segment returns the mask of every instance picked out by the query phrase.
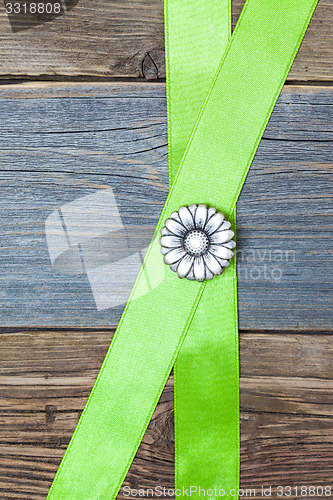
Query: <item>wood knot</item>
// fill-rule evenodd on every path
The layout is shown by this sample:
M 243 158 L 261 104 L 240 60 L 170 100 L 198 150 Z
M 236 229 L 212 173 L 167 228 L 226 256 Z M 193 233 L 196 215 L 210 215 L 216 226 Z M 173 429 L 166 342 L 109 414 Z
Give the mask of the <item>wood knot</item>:
M 148 52 L 145 56 L 142 61 L 142 66 L 141 68 L 142 76 L 148 80 L 155 80 L 164 77 L 165 73 L 165 65 L 164 52 L 160 49 L 155 49 Z
M 54 405 L 47 405 L 45 406 L 46 420 L 46 424 L 50 424 L 54 423 L 56 417 L 55 416 L 55 415 L 57 411 L 57 407 Z

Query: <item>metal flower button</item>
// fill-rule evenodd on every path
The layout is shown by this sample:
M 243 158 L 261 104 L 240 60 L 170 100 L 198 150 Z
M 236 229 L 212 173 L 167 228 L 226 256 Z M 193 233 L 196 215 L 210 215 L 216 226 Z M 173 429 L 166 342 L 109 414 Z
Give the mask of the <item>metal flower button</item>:
M 161 252 L 164 256 L 164 262 L 169 265 L 172 271 L 176 272 L 179 278 L 186 278 L 190 280 L 204 281 L 222 273 L 224 268 L 229 266 L 229 261 L 234 255 L 233 249 L 236 245 L 233 239 L 235 233 L 230 229 L 231 223 L 226 221 L 223 214 L 212 207 L 208 208 L 205 204 L 193 204 L 188 207 L 184 206 L 180 207 L 178 211 L 171 214 L 170 218 L 165 221 L 165 225 L 161 230 L 162 235 L 160 239 Z

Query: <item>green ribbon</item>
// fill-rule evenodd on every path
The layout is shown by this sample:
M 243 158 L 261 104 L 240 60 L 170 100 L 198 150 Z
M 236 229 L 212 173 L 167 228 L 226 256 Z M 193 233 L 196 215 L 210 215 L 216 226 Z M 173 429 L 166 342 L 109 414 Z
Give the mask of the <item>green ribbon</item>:
M 221 60 L 179 165 L 175 163 L 176 172 L 152 241 L 102 367 L 47 497 L 51 500 L 109 500 L 115 498 L 134 457 L 176 358 L 180 354 L 176 369 L 177 441 L 177 484 L 191 482 L 212 488 L 220 481 L 217 488 L 238 484 L 238 414 L 237 320 L 235 290 L 235 265 L 229 267 L 222 276 L 203 283 L 180 280 L 163 262 L 158 241 L 160 230 L 166 218 L 182 205 L 205 203 L 222 211 L 229 219 L 233 216 L 238 196 L 271 113 L 318 0 L 247 0 L 235 30 Z M 192 424 L 183 421 L 190 418 L 197 419 L 201 430 L 195 432 L 195 442 L 191 434 Z M 205 396 L 203 403 L 198 396 L 191 401 L 194 383 Z M 206 404 L 219 410 L 210 431 L 211 416 Z M 215 404 L 213 391 L 221 392 L 222 408 Z M 181 6 L 176 0 L 169 0 L 168 12 Z M 219 439 L 223 448 L 214 461 L 214 455 L 219 446 Z M 203 338 L 193 340 L 195 332 L 203 333 Z M 198 454 L 195 468 L 188 462 Z M 147 273 L 153 288 L 147 291 Z M 187 374 L 182 367 L 194 365 Z M 193 23 L 191 29 L 198 30 L 201 25 Z M 201 367 L 207 368 L 207 380 Z M 169 51 L 174 49 L 169 38 Z M 215 304 L 205 310 L 210 301 Z M 208 379 L 215 381 L 212 388 Z M 198 410 L 206 417 L 197 416 Z M 205 7 L 208 0 L 201 0 Z M 188 329 L 190 334 L 184 342 Z M 211 30 L 205 36 L 211 36 Z
M 174 366 L 175 412 L 175 489 L 183 497 L 183 489 L 221 490 L 222 486 L 225 492 L 239 489 L 239 380 L 238 355 L 237 298 L 236 263 L 234 259 L 223 279 L 217 281 L 213 296 L 208 293 L 203 294 Z M 231 0 L 187 0 L 183 1 L 165 0 L 165 25 L 168 117 L 168 148 L 170 187 L 175 177 L 195 123 L 231 34 Z M 236 228 L 236 208 L 227 216 Z

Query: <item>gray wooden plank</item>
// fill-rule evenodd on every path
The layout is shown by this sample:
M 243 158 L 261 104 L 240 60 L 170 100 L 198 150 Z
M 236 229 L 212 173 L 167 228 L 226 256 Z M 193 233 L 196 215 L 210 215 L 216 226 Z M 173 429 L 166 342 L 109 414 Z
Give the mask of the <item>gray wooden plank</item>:
M 111 84 L 75 85 L 43 84 L 33 88 L 29 85 L 4 87 L 0 92 L 1 219 L 1 326 L 57 326 L 103 327 L 116 324 L 119 319 L 131 280 L 123 275 L 133 274 L 149 241 L 168 190 L 165 88 L 163 84 Z M 332 282 L 330 176 L 332 169 L 332 87 L 286 87 L 282 92 L 256 156 L 238 203 L 238 255 L 240 329 L 249 330 L 332 330 L 332 317 L 330 310 Z M 106 206 L 102 199 L 111 188 L 122 220 L 108 226 L 110 202 Z M 51 251 L 56 257 L 52 268 L 45 232 L 45 221 L 53 213 Z M 65 253 L 67 239 L 72 239 L 71 250 Z M 94 300 L 100 301 L 98 311 Z
M 329 396 L 332 390 L 332 348 L 332 337 L 328 335 L 281 334 L 259 333 L 240 334 L 241 442 L 241 487 L 254 488 L 259 492 L 262 486 L 275 488 L 279 485 L 288 486 L 329 486 L 333 470 L 332 450 L 333 422 Z M 0 413 L 0 499 L 40 500 L 44 499 L 88 396 L 113 335 L 112 331 L 69 331 L 53 331 L 26 332 L 0 336 L 0 390 L 2 403 Z M 133 488 L 174 487 L 173 376 L 168 381 L 124 484 Z M 293 489 L 291 498 L 300 498 Z M 122 489 L 119 498 L 127 498 Z M 254 498 L 263 498 L 258 493 Z
M 0 51 L 2 55 L 0 62 L 0 78 L 71 78 L 76 77 L 101 78 L 124 77 L 155 79 L 165 78 L 163 11 L 163 0 L 124 0 L 120 1 L 96 0 L 60 0 L 61 4 L 66 6 L 68 10 L 62 9 L 61 15 L 49 16 L 35 16 L 18 14 L 7 16 L 3 2 L 0 11 Z M 332 2 L 328 0 L 320 0 L 289 77 L 294 80 L 332 80 L 333 70 L 332 57 L 333 39 L 331 27 L 333 18 Z M 234 26 L 244 3 L 244 0 L 233 0 L 233 22 Z

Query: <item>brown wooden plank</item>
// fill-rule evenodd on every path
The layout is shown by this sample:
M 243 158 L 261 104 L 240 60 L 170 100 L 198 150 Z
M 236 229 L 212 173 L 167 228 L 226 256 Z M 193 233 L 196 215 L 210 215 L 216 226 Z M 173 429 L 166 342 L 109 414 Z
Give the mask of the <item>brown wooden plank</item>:
M 261 487 L 278 486 L 327 485 L 331 483 L 333 468 L 332 444 L 333 440 L 332 392 L 333 386 L 333 344 L 331 335 L 278 334 L 241 333 L 240 338 L 241 393 L 241 483 L 243 488 L 255 488 L 258 492 Z M 24 332 L 0 336 L 0 390 L 2 404 L 0 412 L 0 499 L 40 500 L 44 498 L 88 396 L 112 337 L 113 331 L 82 331 L 68 330 Z M 170 377 L 125 483 L 133 488 L 173 487 L 173 461 L 174 445 L 173 422 L 173 378 Z M 125 499 L 124 490 L 120 496 Z
M 134 283 L 128 277 L 131 267 L 124 257 L 136 255 L 149 243 L 168 190 L 165 84 L 110 84 L 33 84 L 5 86 L 0 90 L 0 139 L 1 173 L 0 225 L 2 269 L 0 278 L 1 326 L 54 326 L 103 327 L 117 324 L 127 296 L 123 291 Z M 238 281 L 240 327 L 249 330 L 332 330 L 331 297 L 333 264 L 329 246 L 332 227 L 331 183 L 332 161 L 332 87 L 300 87 L 286 86 L 281 94 L 255 158 L 238 203 Z M 64 222 L 57 225 L 55 233 L 79 239 L 86 270 L 74 266 L 66 253 L 55 267 L 51 266 L 46 238 L 45 221 L 53 213 L 62 214 Z M 128 240 L 120 239 L 98 239 L 100 225 L 111 228 L 111 216 L 94 225 L 88 224 L 89 215 L 106 210 L 99 196 L 108 191 L 113 190 Z M 94 301 L 98 293 L 93 292 L 86 273 L 88 267 L 108 298 L 122 296 L 120 303 L 111 309 L 111 303 L 97 311 Z M 74 208 L 68 215 L 68 203 L 83 199 L 86 213 Z M 116 267 L 112 270 L 102 269 L 103 277 L 96 270 L 110 261 Z M 77 244 L 73 242 L 70 247 L 76 251 L 80 262 Z M 64 234 L 63 223 L 72 227 Z
M 163 16 L 163 0 L 133 0 L 115 1 L 99 0 L 92 3 L 91 0 L 60 0 L 61 4 L 66 7 L 59 16 L 39 16 L 36 22 L 36 16 L 18 14 L 14 15 L 7 15 L 3 4 L 0 11 L 0 50 L 2 55 L 0 65 L 0 78 L 70 78 L 75 77 L 102 78 L 125 77 L 154 79 L 165 78 Z M 332 80 L 333 70 L 332 50 L 333 46 L 332 24 L 333 20 L 333 8 L 331 0 L 320 0 L 289 77 L 293 80 Z M 245 0 L 234 0 L 233 5 L 233 20 L 235 24 Z

